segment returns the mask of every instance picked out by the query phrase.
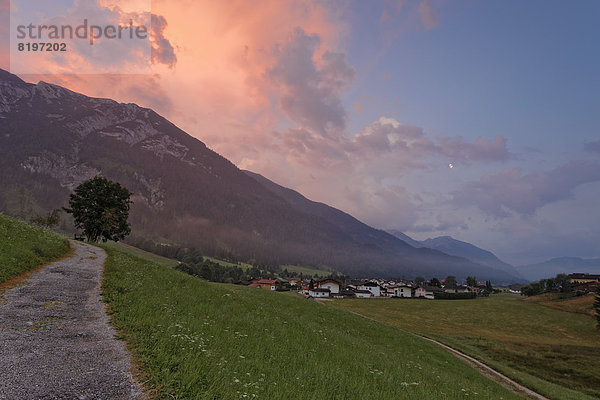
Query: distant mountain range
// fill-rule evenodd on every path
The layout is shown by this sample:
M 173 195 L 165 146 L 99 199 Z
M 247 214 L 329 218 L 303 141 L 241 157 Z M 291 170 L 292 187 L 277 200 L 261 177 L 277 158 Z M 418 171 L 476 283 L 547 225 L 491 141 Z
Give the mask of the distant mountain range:
M 91 98 L 48 83 L 30 84 L 0 69 L 0 212 L 24 218 L 66 205 L 70 191 L 83 180 L 99 175 L 118 181 L 134 193 L 131 213 L 132 239 L 174 244 L 185 247 L 195 247 L 205 254 L 267 264 L 291 264 L 332 267 L 338 271 L 354 276 L 373 276 L 406 278 L 454 275 L 461 279 L 468 275 L 501 283 L 511 283 L 520 279 L 512 270 L 484 265 L 431 248 L 417 248 L 386 232 L 372 228 L 340 210 L 307 199 L 297 192 L 280 186 L 259 175 L 241 170 L 152 110 L 132 104 L 121 104 L 109 99 Z M 63 218 L 63 229 L 71 225 Z
M 584 259 L 576 257 L 562 257 L 551 259 L 540 263 L 518 266 L 516 268 L 522 276 L 531 281 L 536 281 L 545 278 L 553 277 L 561 273 L 569 274 L 570 273 L 585 273 L 600 274 L 600 258 L 592 259 Z
M 466 258 L 476 263 L 507 272 L 508 273 L 515 276 L 521 276 L 515 267 L 501 260 L 491 252 L 480 248 L 469 243 L 455 239 L 449 236 L 442 236 L 434 238 L 430 238 L 423 241 L 418 241 L 411 238 L 407 235 L 397 230 L 391 230 L 389 232 L 414 247 L 425 247 L 441 251 L 447 254 Z

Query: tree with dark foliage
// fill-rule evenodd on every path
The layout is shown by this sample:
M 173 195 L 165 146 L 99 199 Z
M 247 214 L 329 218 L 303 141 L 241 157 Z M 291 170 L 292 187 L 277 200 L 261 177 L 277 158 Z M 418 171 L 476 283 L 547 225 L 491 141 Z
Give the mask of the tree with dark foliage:
M 478 282 L 475 276 L 468 276 L 466 279 L 467 286 L 476 287 Z
M 457 285 L 456 277 L 454 276 L 447 276 L 444 280 L 444 286 L 447 287 L 456 287 Z
M 113 182 L 103 177 L 98 176 L 80 184 L 70 196 L 69 203 L 70 208 L 63 208 L 68 213 L 73 214 L 75 227 L 82 230 L 88 241 L 105 241 L 109 240 L 118 241 L 126 237 L 131 231 L 128 221 L 132 193 L 117 182 Z

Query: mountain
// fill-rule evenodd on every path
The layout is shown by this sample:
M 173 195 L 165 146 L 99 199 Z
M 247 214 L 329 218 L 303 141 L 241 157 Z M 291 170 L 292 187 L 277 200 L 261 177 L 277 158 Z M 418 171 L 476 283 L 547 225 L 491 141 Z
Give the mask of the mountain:
M 568 274 L 573 273 L 587 273 L 600 274 L 600 258 L 592 259 L 584 259 L 576 257 L 562 257 L 560 258 L 554 258 L 540 263 L 518 266 L 516 268 L 522 276 L 530 280 L 535 281 L 546 278 L 550 278 L 562 273 Z
M 480 248 L 470 243 L 458 240 L 448 236 L 441 236 L 439 237 L 427 239 L 421 242 L 422 246 L 438 250 L 451 255 L 463 257 L 480 264 L 504 271 L 513 275 L 519 276 L 519 273 L 515 267 L 499 259 L 496 255 L 489 251 Z
M 389 277 L 442 276 L 452 274 L 462 277 L 473 274 L 500 282 L 514 281 L 515 276 L 431 249 L 417 249 L 385 232 L 368 227 L 347 214 L 326 205 L 312 202 L 297 193 L 243 172 L 230 162 L 153 111 L 133 104 L 121 104 L 109 99 L 91 98 L 45 82 L 30 84 L 0 69 L 0 211 L 23 218 L 66 205 L 69 193 L 83 180 L 99 175 L 118 181 L 134 193 L 130 218 L 133 242 L 149 241 L 197 248 L 205 254 L 240 260 L 252 260 L 266 264 L 294 264 L 332 267 L 345 274 Z M 72 225 L 63 217 L 63 229 Z
M 511 265 L 504 263 L 491 253 L 464 242 L 447 237 L 446 243 L 452 243 L 454 246 L 441 246 L 442 242 L 434 239 L 430 239 L 432 246 L 427 246 L 420 242 L 413 239 L 399 231 L 388 232 L 375 229 L 365 224 L 348 214 L 325 204 L 312 201 L 295 191 L 277 184 L 259 174 L 249 171 L 244 171 L 247 175 L 252 177 L 275 194 L 283 198 L 299 210 L 306 213 L 318 216 L 339 227 L 345 233 L 361 244 L 371 246 L 377 246 L 386 250 L 400 252 L 411 252 L 426 257 L 443 257 L 447 255 L 456 256 L 455 261 L 468 259 L 464 254 L 455 254 L 450 251 L 461 249 L 466 249 L 470 251 L 462 251 L 467 255 L 478 255 L 479 259 L 495 264 L 492 268 L 499 270 L 507 269 L 506 273 L 512 276 L 513 281 L 518 280 L 519 274 Z M 480 264 L 477 277 L 489 273 L 484 262 L 478 261 L 475 264 Z M 411 249 L 416 247 L 416 251 Z
M 411 245 L 412 246 L 417 248 L 424 247 L 421 242 L 413 239 L 399 230 L 389 230 L 388 232 L 394 236 Z
M 515 267 L 501 260 L 491 252 L 480 248 L 470 243 L 458 240 L 448 236 L 442 236 L 434 238 L 429 238 L 423 241 L 418 241 L 411 238 L 407 235 L 398 230 L 391 230 L 390 233 L 413 246 L 419 248 L 427 248 L 434 249 L 453 256 L 462 257 L 479 264 L 503 271 L 517 277 L 522 277 Z

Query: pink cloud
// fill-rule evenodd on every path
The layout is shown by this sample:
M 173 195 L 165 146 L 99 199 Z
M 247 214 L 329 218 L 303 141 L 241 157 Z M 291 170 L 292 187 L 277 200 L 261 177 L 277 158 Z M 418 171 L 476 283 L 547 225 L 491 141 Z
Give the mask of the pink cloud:
M 419 5 L 418 9 L 420 18 L 422 23 L 426 30 L 430 30 L 436 27 L 440 24 L 438 15 L 434 12 L 432 8 L 429 0 L 423 0 Z
M 75 1 L 72 7 L 57 8 L 56 15 L 50 15 L 37 20 L 38 16 L 30 10 L 20 10 L 11 17 L 17 23 L 56 27 L 69 26 L 75 29 L 87 23 L 89 30 L 86 34 L 86 39 L 64 37 L 60 40 L 66 44 L 67 51 L 58 53 L 34 52 L 12 54 L 11 72 L 27 74 L 96 74 L 108 73 L 130 74 L 149 73 L 151 64 L 156 63 L 164 63 L 170 67 L 174 66 L 176 59 L 172 45 L 165 35 L 166 21 L 164 17 L 152 14 L 149 9 L 123 10 L 117 3 L 97 0 L 92 1 Z M 124 35 L 114 27 L 128 26 L 130 24 L 137 29 L 143 29 L 141 39 L 130 40 L 126 31 Z M 114 36 L 110 38 L 105 32 L 107 27 L 113 27 Z M 149 39 L 143 39 L 143 35 L 149 35 Z M 146 7 L 150 4 L 146 1 Z

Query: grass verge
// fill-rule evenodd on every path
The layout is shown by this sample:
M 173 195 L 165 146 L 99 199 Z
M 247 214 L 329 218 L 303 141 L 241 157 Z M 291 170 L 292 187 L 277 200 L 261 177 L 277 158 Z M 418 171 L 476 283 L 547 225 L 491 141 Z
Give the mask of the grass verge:
M 48 262 L 56 259 L 66 254 L 70 248 L 69 243 L 67 239 L 51 231 L 19 221 L 0 214 L 0 285 L 9 280 Z
M 486 378 L 438 346 L 389 326 L 344 311 L 306 300 L 293 293 L 278 293 L 240 286 L 210 283 L 117 250 L 113 247 L 105 247 L 108 257 L 105 267 L 102 291 L 113 323 L 126 339 L 144 377 L 147 386 L 156 398 L 205 399 L 261 398 L 266 399 L 378 399 L 382 398 L 405 399 L 425 398 L 448 399 L 480 398 L 485 399 L 516 399 L 520 397 Z

